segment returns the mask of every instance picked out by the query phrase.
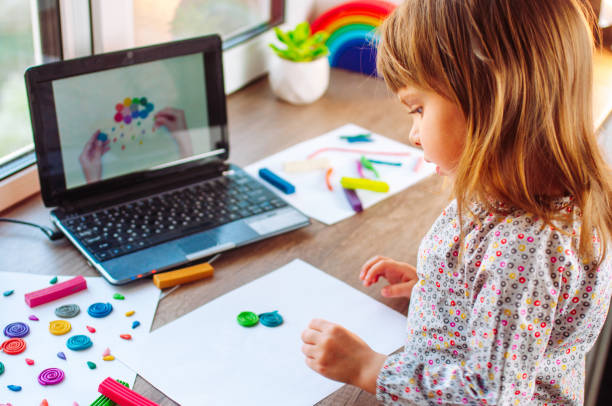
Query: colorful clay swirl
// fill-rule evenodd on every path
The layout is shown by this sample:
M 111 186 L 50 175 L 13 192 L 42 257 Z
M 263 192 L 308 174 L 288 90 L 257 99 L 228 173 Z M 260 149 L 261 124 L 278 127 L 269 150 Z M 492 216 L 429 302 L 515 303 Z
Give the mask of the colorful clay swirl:
M 80 307 L 76 304 L 69 304 L 67 305 L 63 305 L 55 309 L 55 312 L 56 316 L 63 318 L 72 318 L 76 316 L 80 313 Z
M 249 311 L 245 311 L 241 313 L 237 316 L 237 320 L 240 325 L 246 327 L 251 327 L 257 324 L 259 320 L 258 316 L 254 313 Z
M 107 316 L 112 312 L 113 308 L 111 304 L 109 303 L 102 303 L 98 302 L 100 303 L 95 303 L 89 306 L 88 310 L 88 314 L 92 317 L 97 318 L 102 318 Z
M 267 327 L 276 327 L 282 324 L 283 323 L 283 319 L 281 315 L 276 311 L 272 311 L 274 312 L 270 312 L 264 313 L 259 315 L 259 319 L 261 323 L 262 324 Z
M 0 375 L 2 375 L 4 373 L 5 369 L 4 365 L 1 361 L 0 364 Z
M 56 335 L 63 335 L 71 331 L 71 325 L 68 321 L 64 320 L 56 320 L 50 322 L 49 330 L 51 334 Z
M 68 348 L 74 351 L 79 351 L 84 350 L 92 346 L 93 344 L 90 338 L 84 335 L 75 335 L 68 339 L 66 344 Z
M 55 385 L 60 383 L 64 380 L 65 374 L 61 369 L 57 368 L 49 368 L 44 370 L 39 374 L 38 378 L 38 382 L 43 386 L 48 385 Z
M 30 331 L 29 327 L 24 323 L 20 322 L 16 322 L 7 325 L 4 330 L 4 336 L 12 338 L 19 338 L 24 337 L 28 335 Z
M 26 344 L 24 340 L 20 338 L 11 338 L 2 343 L 0 347 L 5 353 L 11 355 L 16 355 L 26 350 Z

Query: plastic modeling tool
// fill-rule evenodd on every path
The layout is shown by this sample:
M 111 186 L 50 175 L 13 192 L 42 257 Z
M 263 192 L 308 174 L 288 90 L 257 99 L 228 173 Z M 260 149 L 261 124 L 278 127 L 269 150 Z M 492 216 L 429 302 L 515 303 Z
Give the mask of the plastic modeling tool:
M 286 194 L 290 194 L 295 193 L 295 186 L 290 183 L 277 175 L 268 169 L 266 168 L 261 168 L 259 171 L 259 176 Z
M 25 300 L 28 306 L 32 308 L 67 296 L 87 288 L 87 283 L 83 276 L 77 276 L 71 279 L 37 291 L 30 292 L 25 294 Z
M 351 178 L 347 177 L 341 177 L 341 184 L 344 188 L 349 189 L 361 189 L 368 190 L 381 193 L 385 193 L 389 191 L 389 186 L 386 182 L 373 180 L 369 179 Z
M 214 268 L 208 263 L 203 263 L 172 271 L 171 271 L 153 275 L 153 283 L 160 289 L 171 287 L 180 284 L 188 283 L 194 281 L 213 276 L 214 272 Z

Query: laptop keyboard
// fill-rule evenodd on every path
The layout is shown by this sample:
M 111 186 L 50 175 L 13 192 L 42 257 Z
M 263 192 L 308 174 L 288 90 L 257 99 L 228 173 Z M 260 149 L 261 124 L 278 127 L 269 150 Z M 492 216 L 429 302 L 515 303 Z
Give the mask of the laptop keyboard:
M 288 205 L 283 200 L 244 173 L 235 173 L 208 181 L 185 187 L 87 214 L 64 218 L 61 221 L 100 262 L 106 260 L 184 236 L 203 231 L 227 223 Z

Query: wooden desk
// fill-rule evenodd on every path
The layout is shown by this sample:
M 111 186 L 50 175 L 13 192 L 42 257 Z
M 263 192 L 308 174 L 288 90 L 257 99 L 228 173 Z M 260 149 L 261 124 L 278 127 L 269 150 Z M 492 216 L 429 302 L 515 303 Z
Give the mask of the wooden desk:
M 309 227 L 224 253 L 215 264 L 216 272 L 214 278 L 184 286 L 160 302 L 153 325 L 155 329 L 231 290 L 251 281 L 298 257 L 405 314 L 408 307 L 408 300 L 383 298 L 379 292 L 381 284 L 365 289 L 359 283 L 358 272 L 364 261 L 377 253 L 415 264 L 417 251 L 421 239 L 448 201 L 442 178 L 432 176 L 409 189 L 382 202 L 362 213 L 333 226 L 326 226 L 316 221 Z M 322 99 L 311 105 L 298 107 L 280 102 L 271 94 L 267 80 L 262 79 L 228 98 L 231 161 L 242 166 L 349 122 L 353 123 L 402 142 L 406 142 L 411 121 L 381 80 L 339 70 L 332 70 L 330 88 Z M 0 271 L 14 271 L 52 275 L 81 275 L 92 276 L 98 275 L 66 240 L 50 242 L 38 230 L 10 224 L 0 224 Z M 1 215 L 48 224 L 48 210 L 43 207 L 41 197 L 37 195 Z M 345 386 L 319 404 L 324 405 L 376 405 L 375 397 L 353 387 Z M 163 405 L 175 405 L 142 379 L 138 378 L 134 389 Z
M 333 226 L 326 226 L 314 220 L 311 226 L 222 254 L 215 264 L 216 271 L 214 278 L 183 286 L 160 302 L 153 325 L 155 329 L 231 290 L 255 279 L 297 258 L 301 258 L 405 314 L 408 306 L 407 300 L 382 298 L 379 286 L 363 289 L 358 279 L 359 267 L 372 255 L 381 254 L 414 263 L 421 238 L 446 204 L 446 193 L 441 190 L 442 180 L 432 176 L 412 188 L 386 200 L 360 214 Z M 406 143 L 411 121 L 393 96 L 388 92 L 382 80 L 333 69 L 329 91 L 322 99 L 311 105 L 298 107 L 277 101 L 270 91 L 267 79 L 262 79 L 228 98 L 231 161 L 242 166 L 350 122 Z M 38 231 L 29 227 L 1 223 L 0 228 L 0 271 L 14 271 L 53 275 L 98 275 L 66 240 L 51 242 Z M 49 223 L 48 210 L 42 206 L 40 195 L 35 196 L 1 215 L 6 217 L 24 219 L 45 224 Z M 374 396 L 346 386 L 321 404 L 375 404 Z M 139 377 L 135 386 L 136 390 L 164 405 L 174 404 Z

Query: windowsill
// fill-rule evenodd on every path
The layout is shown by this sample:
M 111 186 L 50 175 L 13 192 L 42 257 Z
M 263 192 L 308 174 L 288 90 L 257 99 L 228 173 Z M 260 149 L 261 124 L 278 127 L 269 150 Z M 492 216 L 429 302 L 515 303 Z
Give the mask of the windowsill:
M 1 181 L 0 182 L 0 213 L 10 207 L 40 191 L 40 187 L 37 169 L 37 165 L 32 165 L 16 173 Z

